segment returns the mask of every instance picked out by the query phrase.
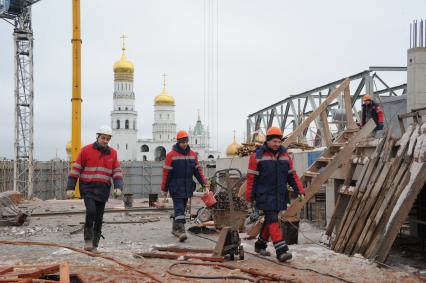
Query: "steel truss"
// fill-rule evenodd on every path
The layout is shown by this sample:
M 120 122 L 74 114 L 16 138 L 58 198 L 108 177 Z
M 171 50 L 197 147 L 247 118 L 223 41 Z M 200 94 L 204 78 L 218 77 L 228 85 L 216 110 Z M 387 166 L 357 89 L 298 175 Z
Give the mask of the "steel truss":
M 278 126 L 285 132 L 289 129 L 294 130 L 303 120 L 307 116 L 338 86 L 343 82 L 344 78 L 295 95 L 291 95 L 287 98 L 280 101 L 249 115 L 246 124 L 247 141 L 251 141 L 255 140 L 258 134 L 264 134 L 267 128 L 273 126 Z M 406 67 L 380 67 L 374 66 L 362 72 L 350 76 L 351 96 L 352 110 L 356 120 L 360 121 L 359 112 L 359 101 L 364 94 L 368 94 L 377 100 L 384 96 L 397 96 L 405 94 L 407 88 L 406 83 L 400 85 L 390 86 L 381 78 L 378 72 L 406 72 Z M 333 120 L 333 114 L 340 113 L 345 114 L 344 100 L 342 96 L 327 107 L 327 112 L 329 123 L 336 124 L 337 131 L 343 129 L 344 125 L 339 125 L 339 121 Z M 321 124 L 320 119 L 316 119 L 304 132 L 300 139 L 302 141 L 306 141 L 308 134 L 314 132 L 317 137 L 321 137 Z M 315 145 L 324 145 L 321 138 L 315 141 Z M 345 121 L 340 121 L 340 124 L 345 123 Z

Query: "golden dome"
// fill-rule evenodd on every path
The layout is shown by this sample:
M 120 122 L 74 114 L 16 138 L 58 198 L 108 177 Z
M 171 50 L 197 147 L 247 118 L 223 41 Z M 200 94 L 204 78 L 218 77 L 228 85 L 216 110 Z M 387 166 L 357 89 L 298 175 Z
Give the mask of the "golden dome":
M 234 138 L 232 143 L 227 147 L 226 151 L 226 155 L 229 156 L 235 156 L 237 153 L 237 151 L 240 146 L 241 145 L 237 143 L 235 138 L 235 134 L 234 133 Z
M 113 67 L 114 73 L 133 73 L 134 71 L 134 66 L 132 62 L 128 60 L 127 60 L 125 52 L 126 51 L 125 44 L 125 38 L 128 38 L 124 35 L 121 36 L 123 37 L 121 37 L 123 41 L 122 44 L 122 55 L 120 60 L 114 63 Z
M 175 105 L 175 101 L 173 97 L 169 95 L 168 94 L 166 90 L 165 74 L 164 73 L 163 89 L 160 95 L 156 96 L 154 100 L 154 104 L 157 105 L 168 105 L 173 106 Z
M 263 144 L 266 140 L 265 134 L 264 136 L 262 133 L 258 133 L 255 138 L 255 143 L 258 143 Z
M 114 72 L 117 73 L 133 73 L 134 71 L 134 66 L 132 62 L 128 60 L 127 59 L 125 53 L 125 48 L 123 48 L 123 53 L 120 60 L 114 63 L 113 68 Z
M 70 140 L 66 145 L 66 152 L 68 156 L 71 156 L 72 147 L 72 143 Z

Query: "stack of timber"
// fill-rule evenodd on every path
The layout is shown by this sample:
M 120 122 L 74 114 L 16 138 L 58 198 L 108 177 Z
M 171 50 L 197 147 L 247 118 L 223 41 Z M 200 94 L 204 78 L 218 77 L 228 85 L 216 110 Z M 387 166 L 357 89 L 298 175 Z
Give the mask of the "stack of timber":
M 351 255 L 357 253 L 361 254 L 365 257 L 381 262 L 385 261 L 394 242 L 418 195 L 425 185 L 426 181 L 426 123 L 420 122 L 409 126 L 401 138 L 397 140 L 392 137 L 392 133 L 388 132 L 386 137 L 382 138 L 377 146 L 374 154 L 365 162 L 341 221 L 336 230 L 331 242 L 331 247 L 334 251 Z M 336 222 L 334 214 L 326 233 L 331 236 Z M 345 183 L 350 184 L 352 176 L 348 175 Z M 337 200 L 335 212 L 342 203 Z

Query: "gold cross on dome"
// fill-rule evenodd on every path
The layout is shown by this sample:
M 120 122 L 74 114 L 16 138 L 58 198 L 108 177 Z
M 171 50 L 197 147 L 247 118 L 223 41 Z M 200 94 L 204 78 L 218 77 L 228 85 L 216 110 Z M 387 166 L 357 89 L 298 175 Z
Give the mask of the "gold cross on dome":
M 164 73 L 162 74 L 163 78 L 163 85 L 165 88 L 166 84 L 166 76 L 168 76 Z
M 124 52 L 125 48 L 125 39 L 128 37 L 124 34 L 120 37 L 122 40 L 122 49 Z

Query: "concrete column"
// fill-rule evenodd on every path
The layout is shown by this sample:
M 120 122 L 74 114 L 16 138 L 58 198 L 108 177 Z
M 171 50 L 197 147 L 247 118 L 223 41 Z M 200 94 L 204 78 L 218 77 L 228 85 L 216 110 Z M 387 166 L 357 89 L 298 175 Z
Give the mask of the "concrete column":
M 426 107 L 426 48 L 419 47 L 409 49 L 407 53 L 407 112 L 409 112 L 413 109 L 417 109 Z

